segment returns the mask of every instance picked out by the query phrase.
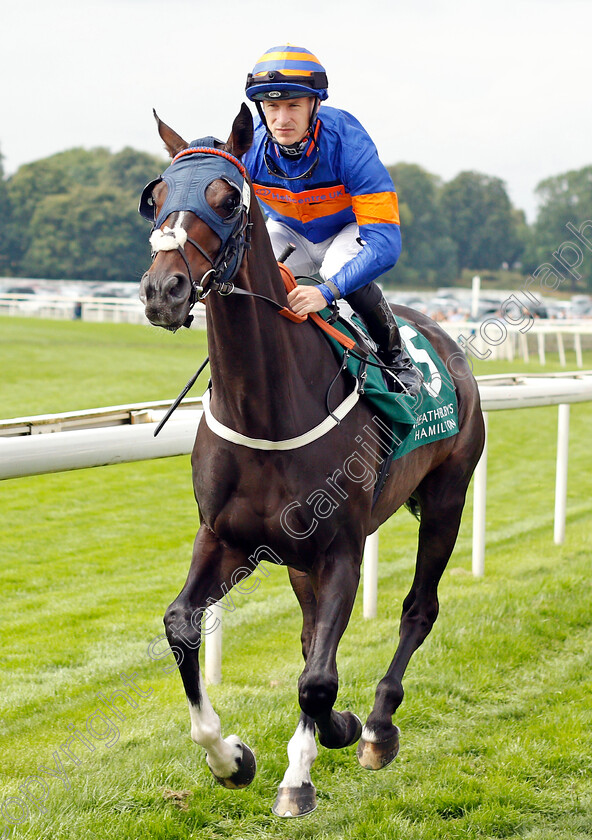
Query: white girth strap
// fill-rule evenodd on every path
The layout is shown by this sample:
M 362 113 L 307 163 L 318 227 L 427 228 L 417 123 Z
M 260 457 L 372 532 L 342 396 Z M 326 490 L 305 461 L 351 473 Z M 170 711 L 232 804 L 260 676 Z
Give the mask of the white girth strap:
M 337 425 L 351 410 L 359 400 L 358 388 L 356 383 L 352 392 L 328 417 L 315 427 L 302 435 L 290 439 L 275 441 L 248 437 L 225 426 L 215 419 L 211 412 L 209 402 L 209 390 L 202 396 L 203 410 L 207 425 L 216 435 L 230 442 L 253 449 L 272 451 L 282 451 L 300 448 L 320 438 Z

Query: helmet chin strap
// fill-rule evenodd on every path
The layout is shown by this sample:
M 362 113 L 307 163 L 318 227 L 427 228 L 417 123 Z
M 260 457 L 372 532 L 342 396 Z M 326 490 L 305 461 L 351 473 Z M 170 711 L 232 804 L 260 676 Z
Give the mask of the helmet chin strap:
M 301 157 L 309 143 L 310 139 L 310 128 L 301 141 L 287 145 L 282 144 L 276 139 L 272 137 L 272 139 L 276 146 L 280 151 L 281 154 L 288 158 L 297 160 Z

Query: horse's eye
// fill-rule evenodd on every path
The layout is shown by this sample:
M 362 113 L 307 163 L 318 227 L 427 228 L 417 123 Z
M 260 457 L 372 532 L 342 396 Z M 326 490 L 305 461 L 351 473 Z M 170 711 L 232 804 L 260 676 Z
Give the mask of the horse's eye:
M 233 193 L 227 197 L 224 204 L 224 208 L 228 215 L 232 215 L 234 213 L 239 209 L 240 205 L 240 201 L 239 197 L 237 193 Z

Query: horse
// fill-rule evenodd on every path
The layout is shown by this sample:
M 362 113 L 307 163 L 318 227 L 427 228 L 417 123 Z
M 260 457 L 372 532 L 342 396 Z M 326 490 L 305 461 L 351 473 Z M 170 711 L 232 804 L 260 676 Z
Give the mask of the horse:
M 251 111 L 243 103 L 226 143 L 210 137 L 189 144 L 154 113 L 160 137 L 173 161 L 167 172 L 144 189 L 139 210 L 153 222 L 151 265 L 141 279 L 139 295 L 151 324 L 174 331 L 190 323 L 192 307 L 200 300 L 206 305 L 207 336 L 211 371 L 211 398 L 199 423 L 191 460 L 193 484 L 200 520 L 186 583 L 163 617 L 167 639 L 175 655 L 189 705 L 192 741 L 205 748 L 207 763 L 215 779 L 228 789 L 248 786 L 257 772 L 254 752 L 237 736 L 222 737 L 220 720 L 208 697 L 198 658 L 203 620 L 211 606 L 254 570 L 263 559 L 285 565 L 302 613 L 301 649 L 305 664 L 298 681 L 299 721 L 287 748 L 289 761 L 272 810 L 279 817 L 301 816 L 314 811 L 317 801 L 310 771 L 317 754 L 315 734 L 323 747 L 338 750 L 358 742 L 357 755 L 362 766 L 375 771 L 388 765 L 398 753 L 399 731 L 392 718 L 403 700 L 403 675 L 412 656 L 431 631 L 438 614 L 438 584 L 455 545 L 468 486 L 484 445 L 484 428 L 477 385 L 458 345 L 431 319 L 405 306 L 392 307 L 429 340 L 450 371 L 458 403 L 458 432 L 454 436 L 428 443 L 393 461 L 380 495 L 374 500 L 372 481 L 362 480 L 352 466 L 360 431 L 374 416 L 364 399 L 352 400 L 350 379 L 339 375 L 340 365 L 322 332 L 308 319 L 291 318 L 285 287 L 251 183 L 240 161 L 254 139 Z M 365 539 L 406 502 L 419 516 L 419 534 L 414 578 L 402 605 L 399 641 L 391 663 L 376 688 L 373 707 L 364 725 L 351 710 L 335 711 L 338 690 L 337 647 L 349 621 L 358 586 Z M 363 461 L 377 470 L 382 459 L 379 435 L 366 442 Z M 332 381 L 331 401 L 346 406 L 338 417 L 327 406 L 326 391 Z

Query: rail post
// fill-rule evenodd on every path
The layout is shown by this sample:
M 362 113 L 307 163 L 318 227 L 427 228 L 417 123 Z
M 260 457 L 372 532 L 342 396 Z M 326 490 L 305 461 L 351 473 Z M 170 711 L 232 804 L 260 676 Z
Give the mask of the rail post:
M 378 530 L 366 537 L 363 559 L 363 615 L 365 619 L 375 618 L 377 614 L 377 596 L 378 574 Z
M 482 412 L 485 426 L 485 442 L 483 451 L 474 473 L 473 504 L 473 531 L 472 554 L 472 569 L 474 577 L 482 577 L 484 573 L 485 549 L 486 515 L 487 462 L 487 446 L 488 412 Z
M 202 628 L 202 637 L 205 643 L 204 667 L 206 684 L 220 684 L 222 680 L 222 628 L 223 626 L 220 611 L 217 605 L 212 604 L 210 607 L 216 619 L 215 625 L 209 633 L 204 633 Z
M 557 450 L 554 531 L 554 542 L 558 545 L 563 544 L 565 539 L 567 492 L 569 432 L 570 404 L 559 404 L 558 409 L 558 427 Z

